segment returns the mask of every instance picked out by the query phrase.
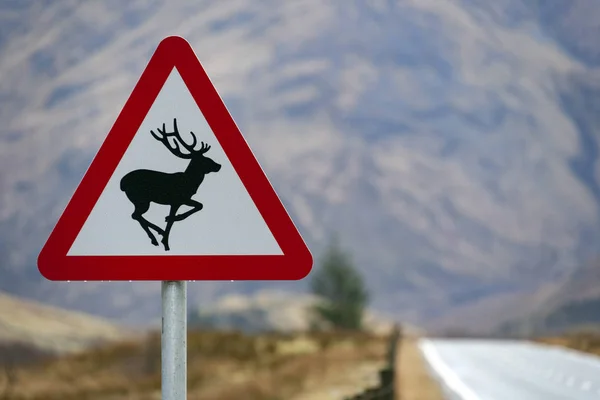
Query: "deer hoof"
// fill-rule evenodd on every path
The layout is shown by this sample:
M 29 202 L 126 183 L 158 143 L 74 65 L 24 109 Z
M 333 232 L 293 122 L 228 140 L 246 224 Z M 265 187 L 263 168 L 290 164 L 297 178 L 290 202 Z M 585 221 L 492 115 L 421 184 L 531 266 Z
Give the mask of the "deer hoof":
M 158 246 L 158 242 L 154 239 L 155 240 L 151 240 L 152 245 L 157 246 Z

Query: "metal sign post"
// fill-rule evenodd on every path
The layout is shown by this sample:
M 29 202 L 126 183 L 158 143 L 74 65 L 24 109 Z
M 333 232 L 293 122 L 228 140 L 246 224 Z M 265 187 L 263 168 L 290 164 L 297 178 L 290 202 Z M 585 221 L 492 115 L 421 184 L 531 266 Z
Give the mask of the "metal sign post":
M 161 343 L 161 378 L 162 400 L 186 400 L 187 396 L 187 281 L 162 281 L 161 293 L 162 297 L 162 320 Z

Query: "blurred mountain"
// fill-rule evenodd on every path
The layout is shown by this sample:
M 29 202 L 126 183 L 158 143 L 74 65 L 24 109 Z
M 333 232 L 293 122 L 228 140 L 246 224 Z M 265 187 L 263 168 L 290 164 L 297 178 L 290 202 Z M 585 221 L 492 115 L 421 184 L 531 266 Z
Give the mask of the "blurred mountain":
M 106 320 L 81 313 L 68 311 L 0 293 L 0 342 L 18 342 L 36 346 L 42 349 L 57 352 L 65 352 L 82 350 L 103 342 L 122 339 L 133 331 L 117 325 Z
M 309 309 L 318 302 L 318 298 L 309 294 L 301 295 L 295 295 L 283 291 L 263 290 L 249 296 L 237 295 L 233 294 L 225 296 L 208 307 L 199 306 L 192 309 L 189 318 L 189 326 L 216 329 L 238 330 L 249 333 L 270 332 L 304 332 L 310 330 L 312 318 Z M 390 332 L 393 326 L 393 321 L 367 309 L 364 321 L 364 325 L 367 330 L 375 333 L 386 334 Z
M 581 330 L 600 330 L 600 272 L 600 261 L 596 260 L 573 272 L 565 282 L 546 294 L 544 301 L 535 308 L 519 318 L 506 321 L 497 327 L 497 331 L 502 334 L 517 335 L 544 335 L 563 334 L 569 332 Z
M 597 40 L 600 3 L 593 0 L 414 0 L 332 1 L 300 0 L 291 2 L 238 0 L 97 2 L 8 0 L 0 3 L 0 173 L 0 289 L 71 308 L 143 324 L 160 311 L 160 283 L 60 283 L 43 281 L 35 266 L 35 257 L 161 38 L 174 33 L 188 38 L 261 163 L 316 255 L 320 254 L 330 231 L 338 231 L 368 280 L 376 309 L 420 325 L 460 316 L 464 324 L 478 325 L 492 310 L 507 319 L 521 310 L 513 301 L 557 284 L 595 253 L 600 235 L 599 213 L 598 112 L 600 44 Z M 306 283 L 207 282 L 189 284 L 191 301 L 208 302 L 225 293 L 250 294 L 263 287 L 302 292 Z

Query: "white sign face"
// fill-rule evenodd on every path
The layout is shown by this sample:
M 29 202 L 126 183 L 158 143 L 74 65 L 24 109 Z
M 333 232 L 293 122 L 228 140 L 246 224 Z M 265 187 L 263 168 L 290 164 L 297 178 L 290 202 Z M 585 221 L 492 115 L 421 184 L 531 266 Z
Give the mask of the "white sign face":
M 174 68 L 67 254 L 71 256 L 135 255 L 283 255 L 282 251 L 177 71 Z M 170 204 L 183 202 L 188 203 L 177 209 L 175 220 L 169 223 L 166 219 L 171 209 Z M 192 158 L 185 146 L 194 143 L 194 135 L 197 141 Z M 180 141 L 176 144 L 175 130 L 179 132 Z M 204 153 L 201 141 L 210 148 Z M 166 235 L 168 244 L 162 242 Z

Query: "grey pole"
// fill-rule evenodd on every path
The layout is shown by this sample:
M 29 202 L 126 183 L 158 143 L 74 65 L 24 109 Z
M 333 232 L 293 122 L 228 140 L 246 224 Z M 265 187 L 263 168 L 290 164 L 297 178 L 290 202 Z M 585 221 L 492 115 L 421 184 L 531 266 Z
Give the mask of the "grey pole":
M 162 400 L 186 400 L 187 396 L 187 281 L 163 281 L 161 289 L 162 295 L 162 321 L 161 344 L 161 376 Z

